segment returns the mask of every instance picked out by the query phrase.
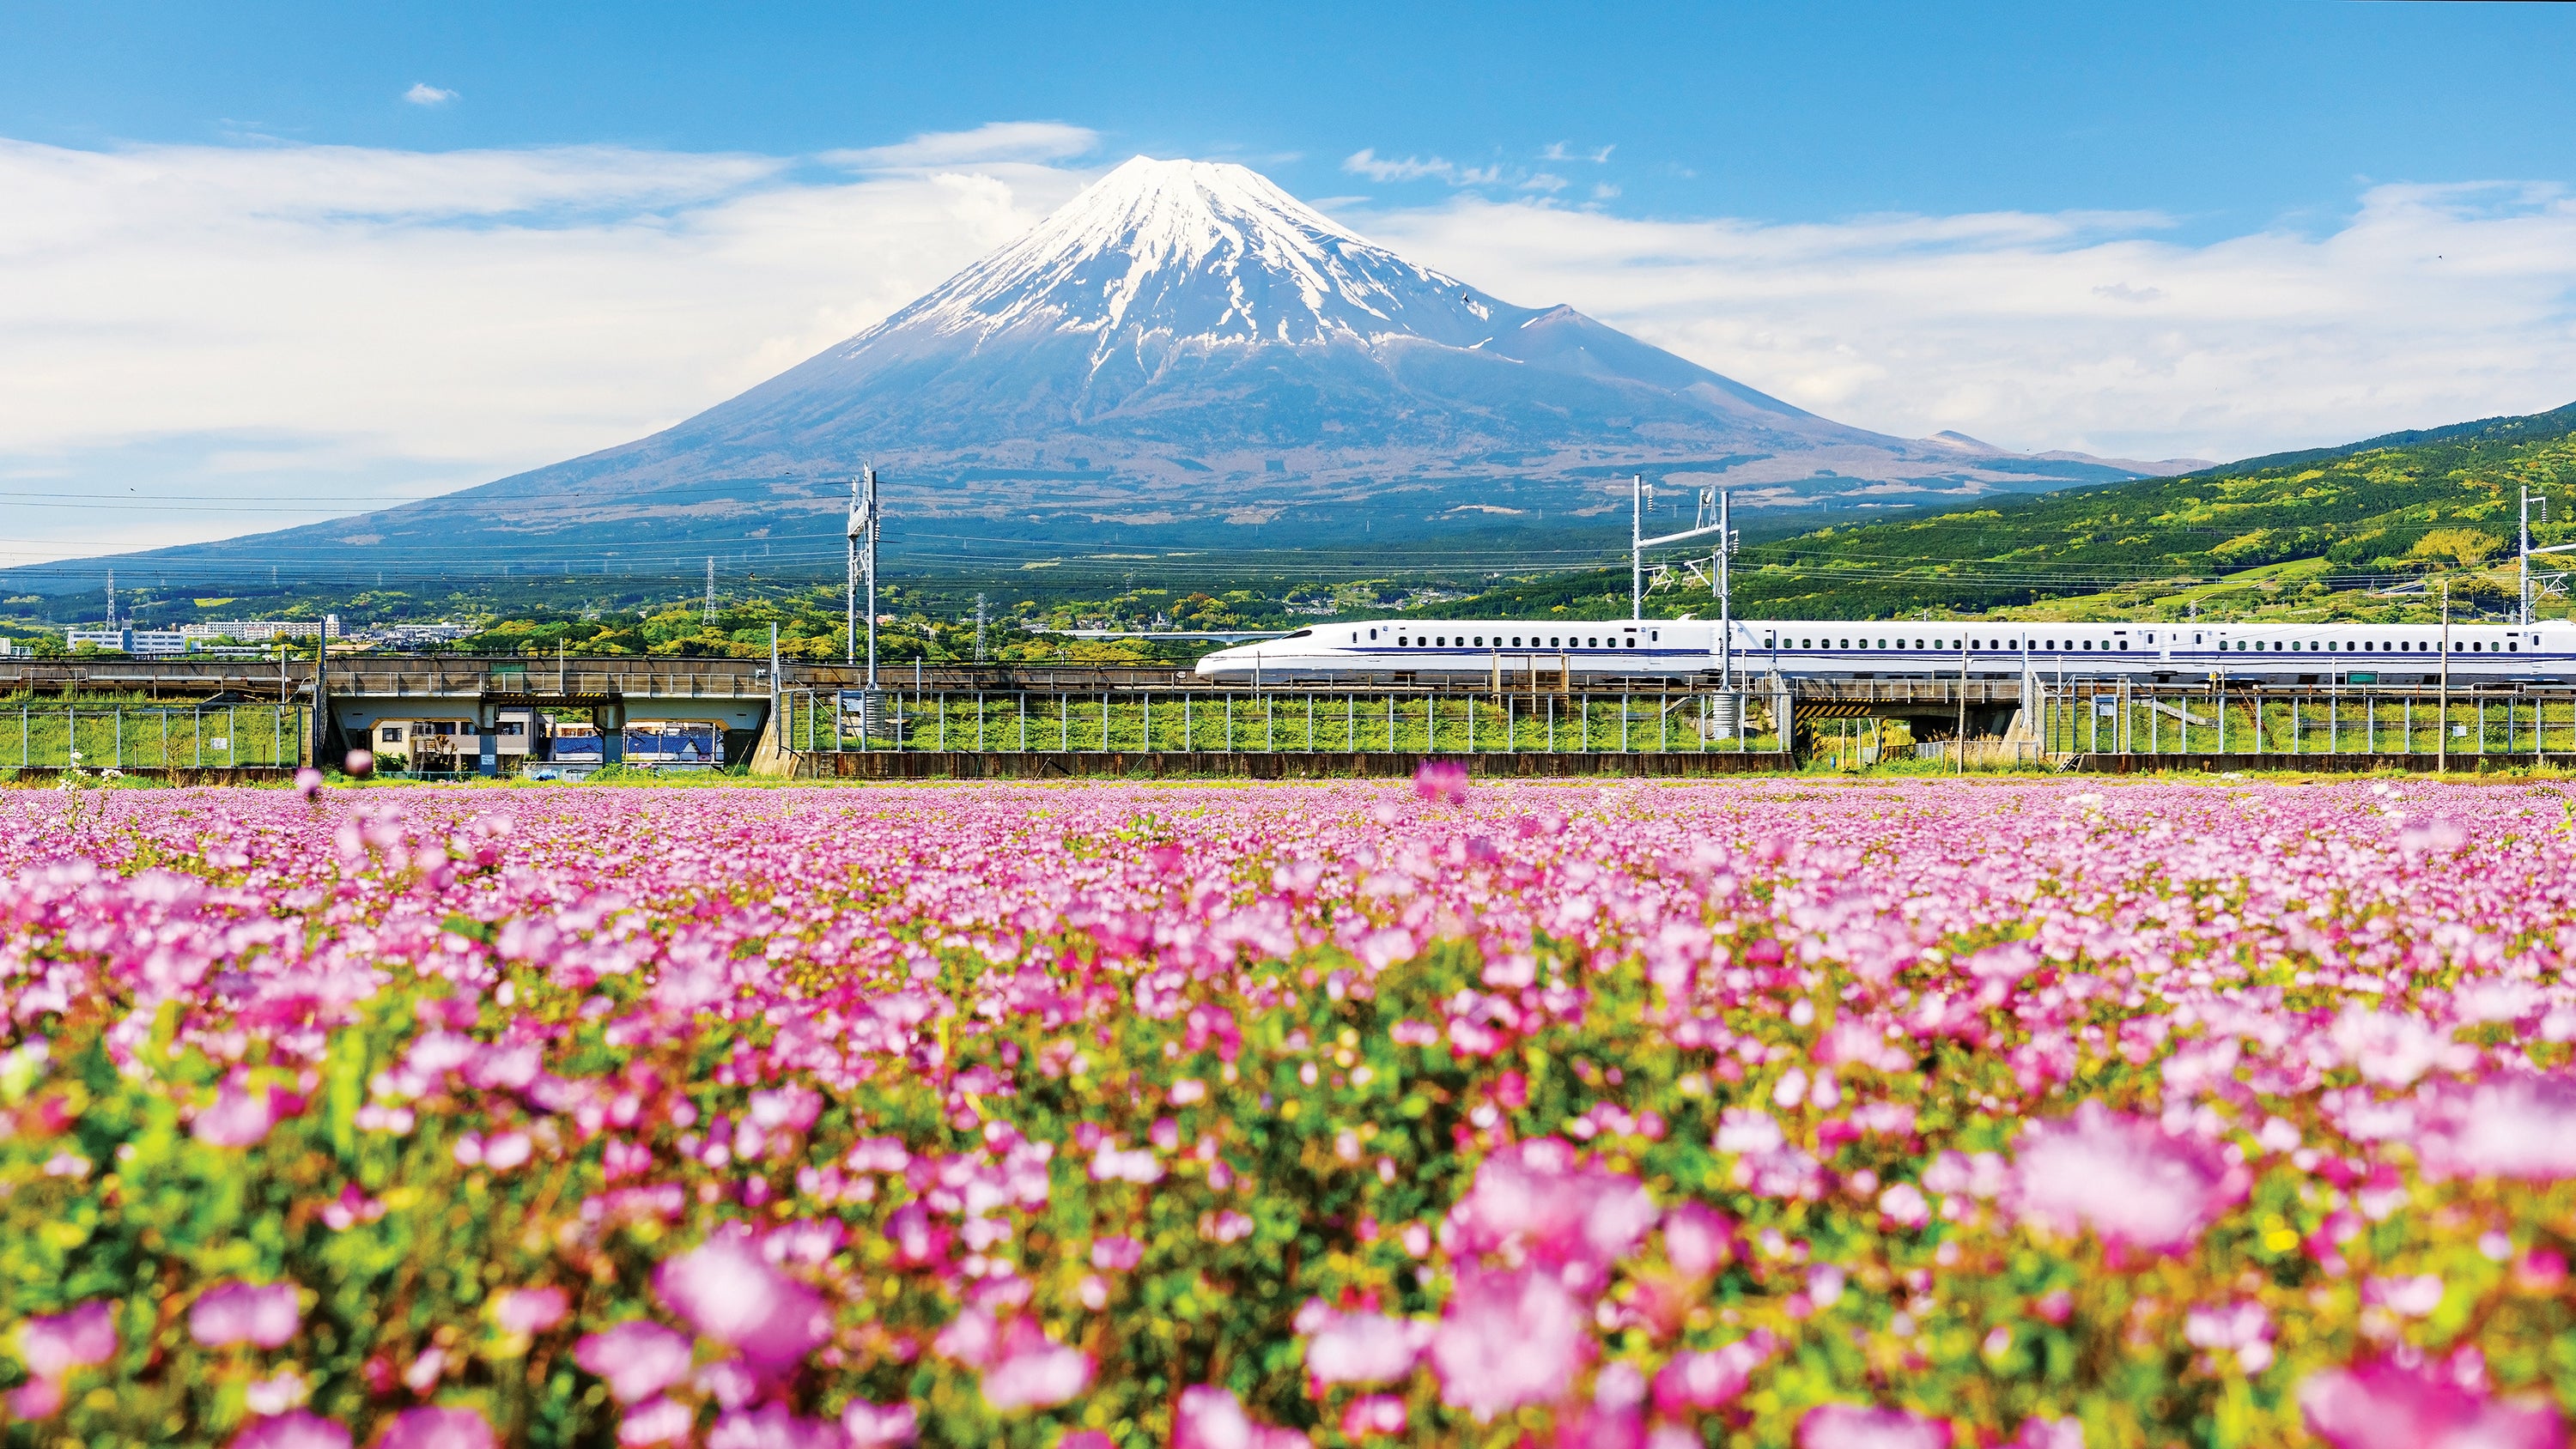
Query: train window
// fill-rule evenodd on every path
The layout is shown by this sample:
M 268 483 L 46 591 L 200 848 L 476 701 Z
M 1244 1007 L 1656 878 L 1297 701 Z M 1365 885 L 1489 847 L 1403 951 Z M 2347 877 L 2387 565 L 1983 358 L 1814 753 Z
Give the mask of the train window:
M 1375 640 L 1378 638 L 1378 630 L 1374 629 L 1369 629 L 1367 635 L 1368 639 Z
M 1640 647 L 1641 641 L 1632 635 L 1626 640 L 1627 648 L 1635 649 Z
M 2483 652 L 2482 643 L 2472 643 L 2471 648 L 2473 652 Z
M 1776 648 L 1776 636 L 1765 636 L 1763 642 L 1763 647 L 1767 649 Z
M 1797 647 L 1810 649 L 1814 647 L 1812 639 L 1802 639 Z
M 1482 647 L 1484 643 L 1483 636 L 1475 636 L 1471 643 L 1477 647 Z
M 2518 652 L 2518 641 L 2508 641 L 2506 646 L 2509 652 Z
M 1650 640 L 1659 640 L 1659 631 L 1650 631 L 1648 636 Z
M 1548 644 L 1552 647 L 1562 647 L 1562 639 L 1558 637 L 1551 637 Z
M 1850 648 L 1850 640 L 1846 638 L 1841 641 L 1839 647 L 1846 650 Z

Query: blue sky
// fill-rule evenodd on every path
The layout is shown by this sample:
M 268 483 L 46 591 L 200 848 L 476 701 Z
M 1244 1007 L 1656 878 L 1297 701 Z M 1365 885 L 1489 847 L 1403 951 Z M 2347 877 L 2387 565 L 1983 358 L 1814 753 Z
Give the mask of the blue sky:
M 0 11 L 0 134 L 70 146 L 272 138 L 415 150 L 609 142 L 659 149 L 801 155 L 1014 118 L 1058 119 L 1098 132 L 1111 150 L 1244 158 L 1308 197 L 1351 190 L 1338 164 L 1355 151 L 1539 171 L 1552 145 L 1611 159 L 1554 168 L 1621 188 L 1616 210 L 1824 221 L 1860 213 L 2154 208 L 2210 230 L 2343 213 L 2358 179 L 2434 181 L 2576 175 L 2576 10 L 2557 5 L 2291 4 L 1372 5 L 342 4 L 13 3 Z M 399 100 L 416 83 L 458 93 L 439 107 Z
M 869 324 L 1013 235 L 1130 153 L 1238 160 L 1406 254 L 1523 305 L 1563 302 L 1826 416 L 1909 437 L 1952 427 L 2010 447 L 2217 459 L 2567 403 L 2576 383 L 2576 6 L 2463 4 L 1540 6 L 195 5 L 13 0 L 0 8 L 0 558 L 1 564 L 263 529 L 467 485 L 628 440 L 711 405 Z

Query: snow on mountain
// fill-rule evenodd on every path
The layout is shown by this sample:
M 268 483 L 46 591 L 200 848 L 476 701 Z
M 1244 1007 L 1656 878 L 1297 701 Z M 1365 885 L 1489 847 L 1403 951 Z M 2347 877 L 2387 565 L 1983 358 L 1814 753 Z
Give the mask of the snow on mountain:
M 1116 168 L 1023 237 L 980 261 L 851 344 L 911 328 L 989 338 L 1026 324 L 1089 335 L 1096 359 L 1124 341 L 1155 334 L 1179 341 L 1310 344 L 1334 337 L 1422 336 L 1465 347 L 1490 334 L 1493 307 L 1455 279 L 1416 265 L 1350 232 L 1240 165 L 1135 158 Z
M 1626 512 L 1626 476 L 1635 471 L 1685 487 L 1726 484 L 1747 510 L 1828 502 L 1867 509 L 2130 476 L 2088 461 L 2045 462 L 1959 438 L 1908 442 L 1824 419 L 1563 307 L 1519 307 L 1372 243 L 1240 165 L 1137 157 L 1110 171 L 1037 226 L 873 327 L 653 437 L 437 499 L 237 546 L 319 548 L 361 564 L 373 553 L 553 558 L 609 536 L 630 556 L 658 548 L 838 538 L 838 479 L 868 461 L 884 474 L 892 511 L 923 536 L 1013 537 L 1034 546 L 1069 542 L 1263 546 L 1436 536 L 1466 525 L 1557 540 L 1570 520 L 1604 529 Z

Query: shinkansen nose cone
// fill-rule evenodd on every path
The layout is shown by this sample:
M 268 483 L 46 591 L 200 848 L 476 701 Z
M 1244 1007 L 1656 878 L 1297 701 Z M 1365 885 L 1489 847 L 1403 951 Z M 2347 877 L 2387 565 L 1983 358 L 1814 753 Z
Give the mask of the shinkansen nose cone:
M 1259 668 L 1263 647 L 1260 642 L 1219 650 L 1205 656 L 1198 662 L 1195 672 L 1201 677 L 1214 678 L 1251 675 Z

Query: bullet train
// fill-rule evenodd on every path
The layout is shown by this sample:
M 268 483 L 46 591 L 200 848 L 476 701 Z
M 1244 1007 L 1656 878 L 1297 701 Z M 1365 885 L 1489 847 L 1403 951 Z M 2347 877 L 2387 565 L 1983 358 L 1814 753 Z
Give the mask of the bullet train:
M 1771 675 L 1841 679 L 1970 678 L 2129 678 L 2141 681 L 2179 681 L 2218 677 L 2245 682 L 2431 684 L 2442 671 L 2443 626 L 2267 623 L 2083 623 L 1752 620 L 1731 625 L 1731 660 L 1721 648 L 1719 623 L 1693 620 L 1584 621 L 1370 620 L 1318 626 L 1209 654 L 1196 666 L 1199 675 L 1227 683 L 1435 682 L 1568 674 L 1575 682 L 1709 682 L 1731 665 L 1737 678 Z M 2449 626 L 2451 680 L 2456 685 L 2559 682 L 2576 678 L 2576 622 L 2550 621 L 2535 625 L 2455 624 Z

